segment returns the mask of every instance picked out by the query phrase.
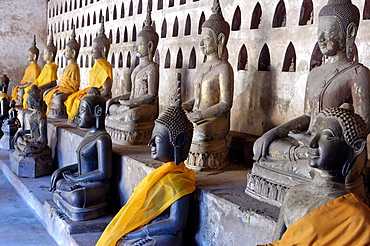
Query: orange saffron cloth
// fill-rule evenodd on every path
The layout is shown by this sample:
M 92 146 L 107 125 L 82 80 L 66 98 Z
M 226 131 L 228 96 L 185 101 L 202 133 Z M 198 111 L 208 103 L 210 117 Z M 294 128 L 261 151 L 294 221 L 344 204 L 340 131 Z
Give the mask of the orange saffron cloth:
M 80 69 L 77 63 L 73 62 L 74 63 L 71 63 L 66 67 L 60 80 L 60 84 L 57 88 L 53 89 L 46 94 L 43 100 L 44 100 L 47 106 L 47 114 L 51 105 L 52 100 L 53 98 L 53 94 L 58 91 L 60 91 L 66 93 L 71 93 L 71 94 L 79 90 L 80 84 Z
M 24 89 L 23 104 L 23 108 L 27 109 L 27 101 L 28 91 L 31 89 L 32 85 L 35 85 L 39 87 L 43 86 L 53 81 L 55 81 L 59 78 L 57 78 L 57 73 L 58 65 L 53 62 L 51 62 L 46 64 L 45 65 L 40 74 L 34 82 L 29 86 Z
M 114 246 L 119 239 L 126 234 L 146 224 L 155 218 L 177 200 L 182 197 L 193 192 L 195 189 L 195 175 L 193 170 L 187 168 L 183 162 L 177 166 L 172 162 L 167 162 L 146 176 L 135 189 L 133 193 L 125 205 L 121 209 L 108 225 L 95 246 Z
M 111 64 L 105 59 L 99 59 L 95 61 L 95 62 L 89 73 L 89 86 L 72 94 L 68 98 L 64 103 L 65 104 L 67 113 L 70 119 L 73 120 L 78 110 L 81 98 L 86 95 L 87 91 L 91 88 L 90 87 L 95 87 L 100 88 L 104 83 L 108 77 L 113 81 L 113 77 L 112 68 Z
M 39 75 L 41 70 L 38 64 L 36 63 L 31 63 L 25 70 L 23 78 L 19 84 L 20 85 L 22 85 L 28 82 L 34 82 L 37 78 Z M 13 88 L 12 96 L 11 94 L 12 100 L 16 101 L 18 96 L 18 91 L 19 87 L 18 85 Z
M 308 213 L 290 226 L 283 235 L 281 240 L 268 244 L 268 246 L 291 246 L 295 245 L 304 246 L 321 246 L 338 245 L 359 246 L 370 245 L 370 208 L 366 205 L 353 193 L 349 193 L 325 204 Z

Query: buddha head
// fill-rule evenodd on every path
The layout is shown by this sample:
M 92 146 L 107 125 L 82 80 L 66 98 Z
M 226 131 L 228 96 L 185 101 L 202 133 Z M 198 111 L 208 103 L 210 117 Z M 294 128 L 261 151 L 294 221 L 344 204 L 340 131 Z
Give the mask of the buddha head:
M 366 144 L 367 128 L 365 121 L 359 115 L 354 113 L 353 109 L 349 107 L 347 108 L 327 108 L 320 113 L 314 124 L 312 137 L 309 146 L 310 159 L 309 162 L 310 166 L 326 172 L 335 177 L 343 179 L 348 173 L 352 167 L 356 159 L 362 152 L 365 148 Z
M 80 45 L 75 38 L 76 37 L 75 32 L 75 26 L 73 25 L 72 29 L 72 33 L 70 38 L 66 45 L 66 48 L 64 52 L 64 56 L 68 59 L 66 60 L 72 60 L 76 61 L 77 57 L 79 53 L 80 47 Z
M 7 93 L 9 82 L 9 78 L 5 75 L 1 75 L 0 78 L 0 92 L 5 93 Z
M 148 145 L 151 146 L 151 155 L 153 159 L 165 162 L 174 161 L 176 165 L 177 165 L 186 160 L 189 152 L 193 133 L 193 126 L 189 119 L 188 119 L 184 110 L 181 106 L 180 99 L 180 89 L 177 90 L 177 96 L 172 97 L 170 106 L 164 111 L 161 114 L 155 121 L 155 125 L 152 133 L 152 137 Z
M 95 87 L 91 87 L 88 92 L 87 95 L 82 98 L 80 103 L 78 112 L 75 118 L 77 124 L 82 128 L 90 128 L 95 127 L 98 129 L 104 127 L 106 102 L 104 98 L 100 94 L 99 89 Z
M 44 61 L 48 63 L 50 62 L 54 62 L 55 61 L 56 51 L 57 53 L 57 48 L 54 44 L 53 41 L 53 33 L 51 30 L 49 41 L 46 47 L 45 48 L 43 56 Z
M 321 52 L 326 56 L 334 56 L 337 54 L 346 52 L 347 57 L 352 59 L 353 53 L 353 48 L 358 29 L 360 14 L 358 8 L 352 4 L 351 0 L 328 0 L 328 3 L 321 9 L 319 13 L 318 36 L 318 42 Z
M 222 14 L 220 5 L 219 0 L 214 0 L 212 11 L 213 13 L 208 20 L 203 23 L 202 28 L 202 39 L 201 44 L 202 50 L 205 55 L 209 55 L 215 53 L 220 58 L 221 58 L 226 48 L 230 32 L 230 25 L 224 19 Z
M 93 49 L 92 51 L 94 60 L 95 59 L 106 59 L 108 55 L 110 47 L 110 40 L 106 37 L 105 32 L 104 23 L 104 19 L 101 20 L 101 25 L 98 36 L 93 40 Z
M 28 53 L 28 61 L 32 63 L 36 63 L 38 59 L 39 55 L 39 50 L 36 46 L 36 37 L 34 34 L 34 39 L 31 47 L 29 48 Z
M 136 43 L 136 48 L 137 56 L 139 57 L 143 57 L 148 56 L 150 61 L 151 60 L 152 60 L 159 41 L 159 37 L 152 26 L 151 27 L 152 22 L 151 17 L 151 12 L 148 5 L 148 7 L 147 14 L 143 29 L 139 32 L 138 37 Z
M 42 92 L 36 85 L 32 85 L 31 89 L 28 92 L 27 100 L 28 108 L 32 109 L 41 110 L 43 107 Z

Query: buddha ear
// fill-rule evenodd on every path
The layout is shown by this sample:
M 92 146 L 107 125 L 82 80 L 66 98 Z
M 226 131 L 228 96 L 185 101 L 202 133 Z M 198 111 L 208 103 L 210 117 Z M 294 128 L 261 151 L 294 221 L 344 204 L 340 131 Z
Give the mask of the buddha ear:
M 358 29 L 356 25 L 352 22 L 347 26 L 346 35 L 346 54 L 347 58 L 352 58 L 353 56 L 353 49 L 354 43 L 357 33 L 357 29 Z
M 222 33 L 220 33 L 217 38 L 218 39 L 218 43 L 220 44 L 224 44 L 225 40 L 225 35 Z
M 33 60 L 34 61 L 36 62 L 36 58 L 38 56 L 34 53 L 32 54 Z
M 105 45 L 103 45 L 103 49 L 102 56 L 104 59 L 107 59 L 106 55 L 106 51 L 107 49 Z
M 103 111 L 101 106 L 100 105 L 96 105 L 94 109 L 94 116 L 96 117 L 100 117 L 101 116 Z
M 176 137 L 175 141 L 176 145 L 175 147 L 178 148 L 182 148 L 185 144 L 186 138 L 186 134 L 184 132 L 180 132 L 182 133 L 179 133 Z
M 225 35 L 222 33 L 220 33 L 217 38 L 218 44 L 218 57 L 221 58 L 222 58 L 225 48 L 224 41 L 225 43 Z
M 362 139 L 359 139 L 358 141 L 357 139 L 353 145 L 352 155 L 347 159 L 347 161 L 344 165 L 342 170 L 342 174 L 344 177 L 348 174 L 355 162 L 357 158 L 364 150 L 366 146 L 366 141 Z
M 72 52 L 73 58 L 76 58 L 76 50 L 74 49 L 72 49 Z
M 149 41 L 147 45 L 149 59 L 152 60 L 153 55 L 154 53 L 154 49 L 153 51 L 154 46 L 152 41 Z

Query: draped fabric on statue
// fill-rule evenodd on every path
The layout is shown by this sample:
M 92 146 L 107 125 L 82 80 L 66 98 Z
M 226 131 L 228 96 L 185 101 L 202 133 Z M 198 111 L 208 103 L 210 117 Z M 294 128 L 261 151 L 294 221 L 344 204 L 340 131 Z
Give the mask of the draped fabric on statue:
M 29 86 L 24 89 L 23 103 L 23 107 L 26 108 L 27 108 L 27 102 L 28 90 L 30 90 L 33 84 L 39 87 L 43 86 L 53 81 L 56 81 L 57 79 L 57 73 L 58 65 L 53 62 L 46 64 L 45 65 L 42 70 L 40 74 L 34 82 Z
M 133 193 L 128 201 L 121 209 L 106 228 L 96 245 L 99 246 L 114 246 L 121 237 L 141 226 L 146 224 L 155 218 L 177 200 L 182 197 L 193 192 L 195 189 L 195 176 L 194 171 L 189 169 L 182 162 L 177 166 L 172 162 L 168 162 L 147 175 L 134 190 Z
M 71 94 L 79 90 L 80 84 L 80 70 L 78 65 L 76 62 L 72 62 L 74 63 L 71 63 L 66 67 L 60 80 L 60 84 L 57 88 L 50 91 L 45 95 L 44 100 L 47 105 L 47 114 L 51 104 L 53 98 L 53 94 L 57 91 L 60 91 L 66 93 L 71 93 Z
M 28 82 L 34 82 L 37 78 L 39 75 L 41 70 L 38 64 L 36 63 L 31 63 L 25 70 L 24 75 L 22 81 L 18 84 L 22 85 Z M 14 87 L 12 94 L 12 98 L 15 102 L 17 100 L 18 94 L 17 96 L 19 86 L 18 85 Z
M 271 246 L 287 246 L 292 245 L 311 246 L 318 245 L 322 246 L 337 245 L 370 245 L 370 208 L 365 205 L 354 193 L 350 193 L 333 200 L 321 206 L 310 212 L 291 225 L 285 232 L 280 240 L 266 245 Z
M 85 96 L 90 87 L 95 87 L 100 88 L 104 83 L 108 77 L 113 81 L 113 77 L 112 68 L 111 64 L 105 59 L 99 59 L 95 61 L 94 65 L 91 69 L 89 75 L 89 87 L 83 89 L 74 93 L 68 97 L 64 104 L 65 104 L 67 111 L 67 113 L 70 119 L 73 120 L 78 110 L 80 101 L 83 96 Z

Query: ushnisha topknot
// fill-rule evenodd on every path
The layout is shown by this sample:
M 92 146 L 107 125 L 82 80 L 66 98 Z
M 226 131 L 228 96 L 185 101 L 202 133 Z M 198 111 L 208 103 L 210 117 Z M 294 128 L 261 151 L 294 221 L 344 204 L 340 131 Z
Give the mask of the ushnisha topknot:
M 342 28 L 342 32 L 346 33 L 348 25 L 353 22 L 358 28 L 359 25 L 360 13 L 358 8 L 354 5 L 352 4 L 351 0 L 328 0 L 328 3 L 321 9 L 319 13 L 319 17 L 328 16 L 335 16 L 340 23 Z
M 53 53 L 54 57 L 55 58 L 57 50 L 57 47 L 55 46 L 53 42 L 54 42 L 53 37 L 53 33 L 51 30 L 49 40 L 47 46 L 46 45 L 46 50 L 52 53 Z
M 96 43 L 99 45 L 100 49 L 103 49 L 104 46 L 106 48 L 105 53 L 103 58 L 107 58 L 107 55 L 109 51 L 110 47 L 110 40 L 106 37 L 105 32 L 104 22 L 104 18 L 102 16 L 101 23 L 101 27 L 100 27 L 98 36 L 92 41 Z
M 355 113 L 354 112 L 353 108 L 349 107 L 345 104 L 338 108 L 327 108 L 318 114 L 325 117 L 329 117 L 336 118 L 340 124 L 343 130 L 344 139 L 348 145 L 353 146 L 354 142 L 360 139 L 366 140 L 368 132 L 366 123 L 361 116 Z
M 35 58 L 36 62 L 39 56 L 39 50 L 36 46 L 36 35 L 34 35 L 34 37 L 32 45 L 29 49 L 28 51 L 32 53 L 32 54 L 36 54 L 36 58 L 36 60 Z
M 183 147 L 182 157 L 184 161 L 187 158 L 192 140 L 193 132 L 193 125 L 188 118 L 184 110 L 181 105 L 181 101 L 180 97 L 181 93 L 180 83 L 181 79 L 181 75 L 179 73 L 178 76 L 175 89 L 171 99 L 171 103 L 169 107 L 159 115 L 159 116 L 155 121 L 165 126 L 169 133 L 170 139 L 171 144 L 176 148 L 176 138 L 180 133 L 185 132 L 186 136 L 186 141 Z
M 69 41 L 67 42 L 67 46 L 71 49 L 75 50 L 76 52 L 76 57 L 78 56 L 80 48 L 80 45 L 75 38 L 76 38 L 75 31 L 75 25 L 72 26 L 72 31 Z
M 158 44 L 159 38 L 158 34 L 156 32 L 152 26 L 151 12 L 149 7 L 148 5 L 146 20 L 144 21 L 144 25 L 142 30 L 138 33 L 138 37 L 143 37 L 147 42 L 152 41 L 153 43 L 153 53 L 156 49 Z

